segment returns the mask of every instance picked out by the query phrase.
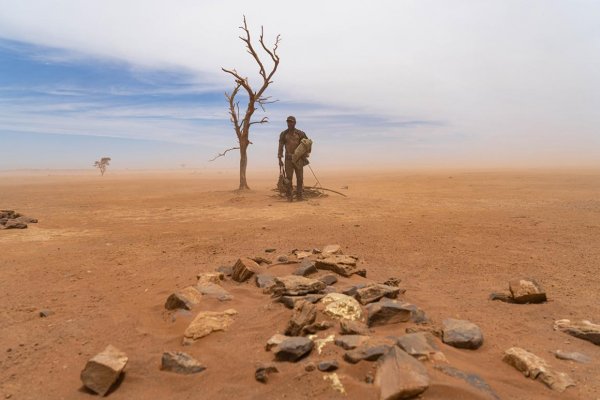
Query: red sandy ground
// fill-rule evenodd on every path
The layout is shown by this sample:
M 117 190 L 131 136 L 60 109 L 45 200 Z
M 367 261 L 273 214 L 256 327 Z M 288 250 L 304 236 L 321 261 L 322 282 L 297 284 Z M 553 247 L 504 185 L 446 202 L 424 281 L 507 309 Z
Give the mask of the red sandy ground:
M 250 176 L 251 193 L 235 194 L 236 176 L 201 173 L 127 174 L 109 170 L 103 178 L 93 175 L 0 175 L 0 208 L 12 209 L 40 220 L 25 230 L 0 230 L 0 395 L 14 399 L 94 399 L 82 389 L 79 375 L 87 360 L 110 343 L 130 356 L 124 380 L 109 399 L 227 399 L 378 398 L 377 389 L 362 380 L 373 363 L 349 364 L 341 360 L 342 349 L 329 344 L 321 356 L 311 355 L 311 359 L 338 358 L 341 366 L 337 372 L 349 395 L 343 396 L 334 391 L 319 371 L 305 372 L 302 364 L 283 363 L 266 385 L 254 381 L 254 363 L 273 360 L 263 345 L 273 333 L 282 332 L 291 313 L 249 284 L 226 286 L 236 298 L 230 302 L 204 301 L 199 309 L 221 310 L 234 307 L 240 313 L 229 331 L 214 333 L 190 346 L 181 346 L 182 333 L 192 317 L 171 318 L 162 307 L 171 292 L 195 283 L 196 273 L 235 263 L 240 256 L 275 256 L 299 249 L 341 244 L 345 253 L 359 256 L 373 281 L 399 276 L 407 293 L 402 297 L 422 308 L 437 323 L 448 317 L 472 320 L 482 328 L 486 342 L 478 351 L 460 350 L 439 344 L 452 366 L 481 375 L 502 399 L 600 399 L 600 347 L 552 330 L 555 319 L 588 319 L 600 324 L 600 171 L 420 172 L 325 174 L 320 178 L 324 185 L 348 194 L 291 204 L 271 196 L 275 178 Z M 559 395 L 501 361 L 503 352 L 513 345 L 528 349 L 573 378 L 578 385 Z M 537 278 L 547 290 L 549 302 L 537 305 L 515 305 L 487 300 L 491 291 L 507 291 L 509 279 L 523 276 Z M 428 367 L 433 383 L 422 399 L 481 399 L 486 398 L 458 379 L 448 377 Z M 207 370 L 197 375 L 182 376 L 158 370 L 162 351 L 187 351 L 207 366 Z M 589 365 L 555 359 L 550 350 L 581 351 L 594 359 Z M 377 334 L 403 334 L 406 325 L 398 324 L 377 329 Z M 40 309 L 50 309 L 55 313 L 46 319 L 38 316 Z M 273 255 L 263 252 L 270 247 L 278 249 Z

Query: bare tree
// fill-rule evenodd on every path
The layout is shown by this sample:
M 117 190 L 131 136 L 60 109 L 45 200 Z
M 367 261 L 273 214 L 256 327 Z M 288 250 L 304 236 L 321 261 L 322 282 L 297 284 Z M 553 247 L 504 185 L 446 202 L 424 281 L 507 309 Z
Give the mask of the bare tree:
M 234 77 L 235 87 L 231 93 L 224 93 L 229 105 L 229 109 L 230 119 L 233 125 L 239 143 L 239 147 L 233 147 L 224 151 L 210 161 L 226 154 L 229 150 L 239 149 L 240 153 L 240 179 L 239 190 L 246 190 L 250 189 L 247 183 L 246 175 L 247 161 L 247 151 L 248 145 L 253 143 L 249 140 L 249 132 L 252 125 L 267 123 L 269 118 L 265 117 L 257 121 L 252 121 L 252 116 L 256 109 L 256 105 L 260 106 L 263 111 L 265 110 L 264 105 L 275 102 L 265 95 L 266 88 L 274 81 L 271 80 L 277 69 L 280 59 L 277 53 L 278 46 L 280 42 L 280 35 L 277 35 L 275 42 L 272 48 L 266 46 L 264 40 L 264 31 L 262 25 L 259 40 L 260 45 L 270 58 L 273 64 L 270 71 L 266 69 L 264 64 L 252 43 L 245 16 L 244 15 L 242 29 L 244 33 L 240 38 L 245 43 L 247 52 L 251 55 L 258 65 L 259 69 L 259 73 L 262 79 L 262 84 L 258 90 L 253 90 L 249 82 L 248 77 L 243 77 L 238 73 L 236 69 L 221 69 Z M 248 100 L 243 118 L 240 112 L 240 107 L 239 102 L 236 98 L 241 88 L 245 90 L 248 96 Z
M 107 167 L 108 167 L 111 160 L 111 158 L 109 157 L 102 157 L 99 161 L 95 161 L 94 165 L 93 166 L 100 169 L 101 175 L 102 176 L 103 176 L 105 172 Z

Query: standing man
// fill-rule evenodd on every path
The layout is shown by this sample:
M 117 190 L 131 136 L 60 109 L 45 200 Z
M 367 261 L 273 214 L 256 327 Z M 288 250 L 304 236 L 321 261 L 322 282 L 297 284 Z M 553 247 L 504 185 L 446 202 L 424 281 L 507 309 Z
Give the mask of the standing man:
M 290 116 L 286 119 L 288 128 L 281 133 L 279 138 L 278 157 L 280 166 L 285 166 L 285 172 L 288 180 L 287 193 L 288 200 L 292 202 L 292 180 L 295 171 L 297 181 L 296 192 L 296 196 L 297 200 L 303 200 L 303 168 L 307 160 L 304 156 L 299 162 L 294 163 L 292 158 L 302 139 L 308 139 L 304 132 L 295 128 L 296 124 L 296 119 L 294 116 Z M 282 159 L 284 146 L 285 148 L 285 165 Z

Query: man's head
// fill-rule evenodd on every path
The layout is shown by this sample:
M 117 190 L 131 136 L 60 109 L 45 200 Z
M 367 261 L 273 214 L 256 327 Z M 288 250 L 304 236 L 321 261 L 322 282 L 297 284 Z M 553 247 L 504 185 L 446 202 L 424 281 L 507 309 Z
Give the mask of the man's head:
M 295 127 L 296 123 L 296 118 L 293 116 L 288 116 L 286 120 L 288 127 L 288 129 L 293 129 Z

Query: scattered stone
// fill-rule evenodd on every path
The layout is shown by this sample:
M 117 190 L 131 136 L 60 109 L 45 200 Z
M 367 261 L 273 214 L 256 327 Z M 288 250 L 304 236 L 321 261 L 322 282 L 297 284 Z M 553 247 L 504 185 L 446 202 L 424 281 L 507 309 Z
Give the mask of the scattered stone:
M 117 381 L 128 361 L 127 355 L 111 345 L 108 345 L 104 350 L 93 357 L 87 362 L 85 367 L 82 371 L 80 375 L 81 380 L 86 387 L 99 395 L 104 396 L 108 393 L 112 386 Z
M 298 301 L 295 306 L 293 314 L 287 326 L 285 331 L 285 335 L 290 336 L 298 336 L 302 333 L 302 328 L 315 322 L 316 318 L 316 306 L 310 302 L 304 301 Z
M 329 372 L 337 370 L 339 367 L 338 361 L 334 360 L 326 360 L 318 363 L 317 367 L 319 371 L 325 372 Z
M 415 305 L 410 303 L 404 303 L 404 307 L 409 310 L 410 310 L 411 314 L 410 317 L 410 321 L 411 321 L 418 324 L 427 324 L 431 322 L 429 318 L 428 318 L 423 310 L 419 308 Z M 380 299 L 380 303 L 382 301 L 390 301 L 389 300 L 385 298 L 381 300 Z
M 265 252 L 268 253 L 272 253 L 276 251 L 276 249 L 274 248 L 269 248 L 265 249 Z
M 355 274 L 364 278 L 368 277 L 367 276 L 367 272 L 366 269 L 362 268 L 364 269 L 358 269 L 354 271 L 354 275 Z
M 274 278 L 275 284 L 271 290 L 275 297 L 286 295 L 297 296 L 305 295 L 311 293 L 317 293 L 325 289 L 326 285 L 322 282 L 318 280 L 294 275 L 287 276 Z
M 356 296 L 358 290 L 367 286 L 367 284 L 363 283 L 359 284 L 357 284 L 346 288 L 342 290 L 342 293 L 349 296 L 353 297 Z
M 161 361 L 161 370 L 182 374 L 191 374 L 198 373 L 206 369 L 201 363 L 188 354 L 183 352 L 164 352 Z
M 355 321 L 342 319 L 340 322 L 340 333 L 343 335 L 363 335 L 367 336 L 370 335 L 370 331 L 368 327 L 363 323 L 359 321 Z
M 267 274 L 262 273 L 256 275 L 255 282 L 258 287 L 266 290 L 270 290 L 275 284 L 274 276 Z
M 312 255 L 312 251 L 298 251 L 294 254 L 296 254 L 297 259 L 301 260 L 311 256 Z
M 317 278 L 328 286 L 335 284 L 338 280 L 335 274 L 326 274 L 318 277 Z
M 281 263 L 285 263 L 289 261 L 289 260 L 288 256 L 284 255 L 280 255 L 279 257 L 278 255 L 277 262 Z
M 228 301 L 234 298 L 230 293 L 218 284 L 211 283 L 207 283 L 202 285 L 197 286 L 198 291 L 203 295 L 216 298 L 220 301 Z
M 278 298 L 278 301 L 284 304 L 288 308 L 293 309 L 299 301 L 307 301 L 314 304 L 320 300 L 326 295 L 320 294 L 309 294 L 305 296 L 282 296 Z
M 30 223 L 37 223 L 38 221 L 38 219 L 25 216 L 21 216 L 23 215 L 17 217 L 14 219 L 18 222 L 29 224 Z
M 322 321 L 320 322 L 316 322 L 312 324 L 306 326 L 302 328 L 301 335 L 306 336 L 304 335 L 314 334 L 319 331 L 327 330 L 328 329 L 332 327 L 333 327 L 333 323 L 329 321 Z
M 402 336 L 397 339 L 397 345 L 408 354 L 421 361 L 446 361 L 444 354 L 439 349 L 434 340 L 433 335 L 423 332 L 408 334 Z
M 257 256 L 252 258 L 250 258 L 258 264 L 265 264 L 269 265 L 272 264 L 272 261 L 268 259 L 261 256 Z
M 524 304 L 525 303 L 541 303 L 547 300 L 546 294 L 542 287 L 536 280 L 527 278 L 528 279 L 517 279 L 509 282 L 509 288 L 513 298 L 516 303 Z
M 184 334 L 183 344 L 185 345 L 190 344 L 199 339 L 208 335 L 213 332 L 226 330 L 233 322 L 233 316 L 237 314 L 237 311 L 233 309 L 229 309 L 223 312 L 201 311 L 190 324 L 185 331 Z
M 507 350 L 504 355 L 503 361 L 513 366 L 527 377 L 542 382 L 547 386 L 556 391 L 562 392 L 567 388 L 575 385 L 573 381 L 567 374 L 555 371 L 541 358 L 521 348 L 514 347 Z
M 338 319 L 343 319 L 352 321 L 361 320 L 362 318 L 362 310 L 359 303 L 352 297 L 337 293 L 328 293 L 321 301 L 325 306 L 323 313 L 331 317 Z
M 197 276 L 197 285 L 199 286 L 203 285 L 210 284 L 220 285 L 221 283 L 224 279 L 224 274 L 220 272 L 215 272 L 211 273 L 199 273 Z
M 483 336 L 479 327 L 469 321 L 453 319 L 444 319 L 442 329 L 443 333 L 442 337 L 442 341 L 447 344 L 457 348 L 470 349 L 478 349 L 483 343 Z
M 397 323 L 409 321 L 410 320 L 412 311 L 405 306 L 411 304 L 405 303 L 394 300 L 390 300 L 386 299 L 375 303 L 371 303 L 367 305 L 367 325 L 371 327 Z
M 321 250 L 317 248 L 313 248 L 312 251 L 313 254 L 321 254 L 322 252 Z
M 44 310 L 40 310 L 39 315 L 40 317 L 44 318 L 54 314 L 54 311 L 45 309 Z
M 393 277 L 391 277 L 382 283 L 385 285 L 389 286 L 398 287 L 401 281 L 401 278 Z
M 415 397 L 429 389 L 430 379 L 424 366 L 408 354 L 396 347 L 394 347 L 384 355 L 378 363 L 375 383 L 380 389 L 380 400 L 406 399 Z
M 316 268 L 322 270 L 329 270 L 345 277 L 349 277 L 359 271 L 356 265 L 357 259 L 356 257 L 343 255 L 333 255 L 316 261 Z
M 600 324 L 594 324 L 587 320 L 584 320 L 573 322 L 567 319 L 563 319 L 555 321 L 554 328 L 556 330 L 560 330 L 571 335 L 581 339 L 589 341 L 596 345 L 600 345 Z
M 304 259 L 301 263 L 299 267 L 293 272 L 294 275 L 305 276 L 315 273 L 319 272 L 318 271 L 315 265 L 315 262 L 307 259 Z
M 240 258 L 233 267 L 232 279 L 237 282 L 244 282 L 251 278 L 254 274 L 258 274 L 261 270 L 259 265 L 251 259 L 247 258 Z
M 336 391 L 340 393 L 345 395 L 346 393 L 345 389 L 338 376 L 335 372 L 333 373 L 328 375 L 324 375 L 322 379 L 331 381 L 332 388 Z
M 307 362 L 304 367 L 305 371 L 310 372 L 316 370 L 316 364 L 315 366 L 314 362 Z
M 288 361 L 293 362 L 297 361 L 311 352 L 314 346 L 313 341 L 305 337 L 288 337 L 272 349 L 278 361 Z
M 343 358 L 348 362 L 355 364 L 362 360 L 371 361 L 375 361 L 396 346 L 392 339 L 373 338 L 360 345 L 354 349 L 346 351 Z
M 201 300 L 202 295 L 197 288 L 192 286 L 189 286 L 181 290 L 170 295 L 167 299 L 165 303 L 165 309 L 170 310 L 183 309 L 187 310 L 191 310 L 193 306 L 199 304 Z
M 409 334 L 412 333 L 426 332 L 432 334 L 432 335 L 441 339 L 443 335 L 442 329 L 436 326 L 430 325 L 417 325 L 419 326 L 415 326 L 407 327 L 404 332 Z
M 364 344 L 369 341 L 370 337 L 362 335 L 343 335 L 343 336 L 336 338 L 334 344 L 346 350 L 351 350 L 356 348 Z
M 280 334 L 275 334 L 268 340 L 266 346 L 265 346 L 267 351 L 269 351 L 274 347 L 278 345 L 284 340 L 288 338 L 287 336 Z
M 504 293 L 498 292 L 493 292 L 488 296 L 489 300 L 496 301 L 500 301 L 508 303 L 515 303 L 515 302 L 511 294 Z
M 487 383 L 483 378 L 476 374 L 467 373 L 460 370 L 456 368 L 446 365 L 435 365 L 434 368 L 440 371 L 449 376 L 461 379 L 466 382 L 473 387 L 489 395 L 492 399 L 496 400 L 500 400 L 500 398 Z
M 231 277 L 233 273 L 233 266 L 221 266 L 217 268 L 216 271 L 223 274 L 223 275 L 227 277 Z
M 396 287 L 379 284 L 373 284 L 357 290 L 355 298 L 363 305 L 377 301 L 384 297 L 395 299 L 399 295 L 400 289 Z
M 556 356 L 555 357 L 562 360 L 566 360 L 573 361 L 581 363 L 587 363 L 591 362 L 591 358 L 588 356 L 584 354 L 577 352 L 566 352 L 561 350 L 557 350 L 552 353 Z
M 261 363 L 256 366 L 255 375 L 255 379 L 258 381 L 263 383 L 267 383 L 268 377 L 269 374 L 274 373 L 278 373 L 279 371 L 275 364 L 271 363 Z
M 342 252 L 341 246 L 337 244 L 332 244 L 334 245 L 327 245 L 322 249 L 321 253 L 323 256 L 338 255 L 344 254 Z
M 14 219 L 10 219 L 6 221 L 4 225 L 4 229 L 25 229 L 29 226 L 25 223 Z

